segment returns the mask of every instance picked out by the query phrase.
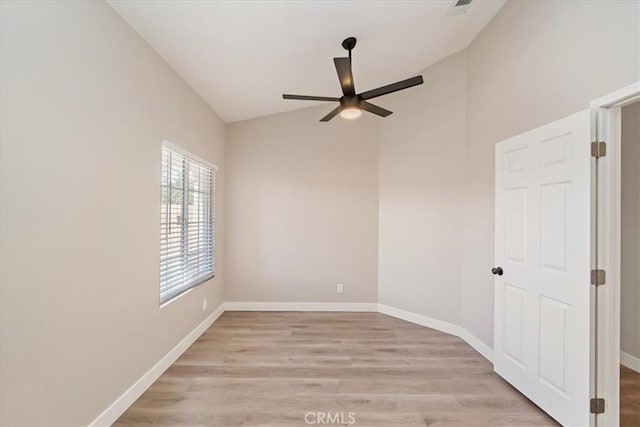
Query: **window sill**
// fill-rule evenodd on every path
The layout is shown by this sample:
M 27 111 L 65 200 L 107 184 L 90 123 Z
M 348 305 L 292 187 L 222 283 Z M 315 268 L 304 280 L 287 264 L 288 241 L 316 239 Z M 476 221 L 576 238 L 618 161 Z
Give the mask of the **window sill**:
M 215 277 L 215 273 L 208 275 L 203 277 L 196 280 L 185 290 L 172 297 L 168 300 L 160 304 L 159 308 L 161 309 L 165 307 L 171 303 L 177 300 L 190 293 L 194 289 L 198 286 Z

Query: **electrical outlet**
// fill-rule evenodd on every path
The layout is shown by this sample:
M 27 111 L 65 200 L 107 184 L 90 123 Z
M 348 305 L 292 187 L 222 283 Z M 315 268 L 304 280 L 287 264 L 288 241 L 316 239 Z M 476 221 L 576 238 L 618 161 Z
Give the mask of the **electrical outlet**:
M 207 307 L 207 300 L 208 299 L 204 298 L 202 304 L 202 310 L 205 311 L 206 311 Z
M 341 284 L 337 284 L 337 293 L 342 294 L 344 291 L 344 285 L 340 283 Z

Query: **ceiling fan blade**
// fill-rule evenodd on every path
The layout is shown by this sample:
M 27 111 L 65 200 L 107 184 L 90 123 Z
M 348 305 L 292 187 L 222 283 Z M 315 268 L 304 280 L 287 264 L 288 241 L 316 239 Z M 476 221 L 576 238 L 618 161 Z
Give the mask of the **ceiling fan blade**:
M 366 100 L 388 94 L 422 84 L 424 82 L 422 76 L 421 75 L 414 77 L 394 83 L 371 90 L 364 92 L 359 95 L 363 100 Z
M 334 62 L 339 79 L 342 90 L 345 96 L 355 96 L 355 90 L 354 85 L 350 58 L 346 57 L 342 57 L 340 58 L 334 58 Z
M 362 110 L 364 110 L 382 117 L 386 117 L 391 114 L 393 114 L 393 112 L 385 109 L 376 105 L 369 103 L 365 101 L 361 101 L 361 106 Z
M 333 101 L 337 102 L 341 99 L 339 98 L 333 97 L 315 96 L 299 95 L 283 94 L 283 99 L 294 100 L 298 100 L 321 101 Z
M 340 111 L 341 110 L 341 106 L 338 106 L 332 110 L 325 116 L 321 119 L 319 120 L 322 122 L 327 122 L 337 115 Z

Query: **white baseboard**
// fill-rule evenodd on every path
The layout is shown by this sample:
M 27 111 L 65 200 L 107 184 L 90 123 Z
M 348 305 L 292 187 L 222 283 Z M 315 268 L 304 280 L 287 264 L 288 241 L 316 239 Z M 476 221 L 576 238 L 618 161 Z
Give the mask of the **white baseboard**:
M 490 362 L 493 363 L 493 350 L 487 345 L 467 330 L 460 326 L 447 322 L 393 307 L 382 304 L 378 304 L 378 311 L 384 314 L 414 323 L 452 335 L 460 337 Z
M 224 311 L 224 302 L 210 315 L 171 350 L 128 389 L 94 420 L 90 423 L 90 427 L 111 426 L 157 379 L 158 379 L 205 331 L 217 320 Z
M 378 303 L 320 303 L 298 302 L 225 302 L 225 311 L 318 311 L 341 312 L 376 312 Z
M 477 337 L 464 328 L 460 327 L 461 331 L 461 335 L 457 335 L 462 339 L 479 353 L 486 359 L 493 364 L 493 349 L 486 344 Z
M 620 352 L 620 363 L 624 366 L 637 372 L 640 373 L 640 358 L 634 356 L 630 354 L 624 352 Z
M 460 326 L 444 321 L 417 314 L 412 312 L 378 303 L 378 312 L 410 322 L 446 333 L 452 335 L 459 336 L 462 328 Z

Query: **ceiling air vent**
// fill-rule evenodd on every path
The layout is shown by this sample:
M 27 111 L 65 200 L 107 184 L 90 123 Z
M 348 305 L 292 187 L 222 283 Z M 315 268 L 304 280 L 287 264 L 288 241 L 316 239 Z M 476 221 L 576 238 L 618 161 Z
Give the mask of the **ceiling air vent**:
M 447 12 L 447 15 L 457 15 L 466 13 L 467 9 L 468 9 L 472 1 L 473 0 L 456 0 Z

